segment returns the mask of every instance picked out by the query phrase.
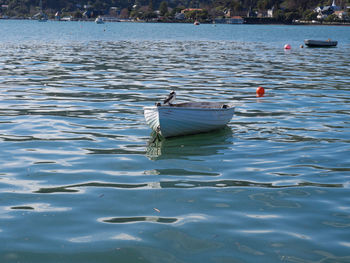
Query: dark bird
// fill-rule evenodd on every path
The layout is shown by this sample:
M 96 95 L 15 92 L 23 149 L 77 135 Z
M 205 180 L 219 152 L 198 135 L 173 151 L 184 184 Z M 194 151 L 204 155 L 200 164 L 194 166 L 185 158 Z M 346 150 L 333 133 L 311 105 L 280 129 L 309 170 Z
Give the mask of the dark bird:
M 172 105 L 171 103 L 176 99 L 176 95 L 175 91 L 172 91 L 169 95 L 163 102 L 163 104 L 167 104 Z

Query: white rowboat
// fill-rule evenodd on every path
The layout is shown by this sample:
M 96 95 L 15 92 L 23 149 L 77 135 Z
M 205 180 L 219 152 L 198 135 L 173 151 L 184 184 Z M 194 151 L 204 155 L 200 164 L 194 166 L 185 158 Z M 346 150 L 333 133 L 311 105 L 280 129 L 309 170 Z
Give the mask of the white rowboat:
M 222 128 L 231 120 L 234 113 L 234 107 L 222 103 L 208 102 L 193 102 L 189 103 L 184 103 L 167 105 L 144 107 L 144 115 L 147 123 L 151 128 L 153 130 L 161 135 L 165 138 L 182 135 L 194 134 L 199 133 L 206 132 Z

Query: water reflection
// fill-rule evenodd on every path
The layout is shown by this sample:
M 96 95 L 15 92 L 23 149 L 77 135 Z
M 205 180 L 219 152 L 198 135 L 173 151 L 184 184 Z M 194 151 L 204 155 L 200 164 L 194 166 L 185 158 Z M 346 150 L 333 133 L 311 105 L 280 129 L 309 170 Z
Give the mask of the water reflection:
M 179 219 L 175 218 L 158 217 L 154 216 L 142 216 L 138 217 L 122 217 L 108 218 L 102 219 L 102 222 L 109 223 L 120 223 L 118 224 L 127 223 L 146 222 L 166 223 L 174 223 Z
M 233 143 L 233 133 L 231 128 L 226 125 L 223 129 L 207 133 L 185 136 L 171 138 L 165 139 L 158 137 L 155 132 L 152 133 L 148 143 L 146 155 L 150 160 L 170 159 L 174 158 L 187 159 L 194 156 L 209 156 L 218 154 L 228 149 Z
M 32 204 L 22 205 L 7 207 L 6 210 L 29 210 L 37 212 L 63 212 L 71 210 L 71 208 L 67 207 L 54 207 L 53 205 L 46 203 L 34 203 Z
M 205 181 L 193 180 L 166 180 L 158 182 L 148 182 L 136 184 L 124 183 L 108 183 L 94 182 L 52 187 L 43 187 L 37 190 L 33 191 L 33 193 L 47 194 L 58 193 L 76 193 L 83 192 L 83 189 L 88 188 L 103 188 L 126 189 L 132 190 L 143 189 L 149 190 L 154 189 L 163 189 L 168 188 L 172 189 L 177 188 L 181 189 L 198 188 L 233 188 L 237 187 L 240 188 L 244 187 L 251 188 L 272 188 L 276 189 L 309 187 L 324 188 L 343 188 L 344 184 L 339 184 L 333 183 L 323 184 L 311 182 L 301 182 L 293 184 L 277 185 L 270 183 L 236 180 L 209 180 Z M 266 195 L 256 194 L 252 198 L 264 201 L 268 199 L 270 201 L 271 197 Z

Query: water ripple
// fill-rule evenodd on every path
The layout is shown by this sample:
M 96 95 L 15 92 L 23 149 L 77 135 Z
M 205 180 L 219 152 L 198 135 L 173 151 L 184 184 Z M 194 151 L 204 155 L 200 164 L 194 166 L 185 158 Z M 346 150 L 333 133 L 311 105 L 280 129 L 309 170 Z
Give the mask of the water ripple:
M 107 23 L 102 26 L 86 22 L 69 23 L 3 20 L 1 24 L 0 91 L 0 214 L 1 236 L 0 261 L 46 262 L 55 257 L 65 262 L 89 262 L 97 258 L 102 262 L 144 261 L 154 262 L 164 259 L 174 262 L 227 262 L 237 260 L 253 263 L 258 255 L 262 262 L 348 261 L 349 240 L 346 231 L 349 227 L 349 163 L 350 106 L 349 91 L 350 75 L 348 63 L 350 51 L 349 27 L 245 25 L 202 25 L 154 23 Z M 177 101 L 224 101 L 235 105 L 235 116 L 223 130 L 159 141 L 145 123 L 142 108 L 164 99 L 170 90 L 177 91 Z M 299 48 L 303 38 L 338 38 L 339 46 L 333 49 Z M 265 96 L 257 99 L 255 92 L 258 85 L 265 88 Z M 283 45 L 288 42 L 294 47 L 284 52 Z
M 89 187 L 98 188 L 100 187 L 105 188 L 128 189 L 149 189 L 172 188 L 204 188 L 208 187 L 221 188 L 242 187 L 256 188 L 292 188 L 296 187 L 298 188 L 302 187 L 333 188 L 342 188 L 345 186 L 341 184 L 326 184 L 307 182 L 296 182 L 295 184 L 283 185 L 272 183 L 261 183 L 245 181 L 229 180 L 207 181 L 198 181 L 182 180 L 180 181 L 170 181 L 152 182 L 137 184 L 125 184 L 95 182 L 84 183 L 71 185 L 61 186 L 46 188 L 41 188 L 38 190 L 34 191 L 34 193 L 56 193 L 65 192 L 70 193 L 75 192 L 79 192 L 78 188 L 79 189 Z

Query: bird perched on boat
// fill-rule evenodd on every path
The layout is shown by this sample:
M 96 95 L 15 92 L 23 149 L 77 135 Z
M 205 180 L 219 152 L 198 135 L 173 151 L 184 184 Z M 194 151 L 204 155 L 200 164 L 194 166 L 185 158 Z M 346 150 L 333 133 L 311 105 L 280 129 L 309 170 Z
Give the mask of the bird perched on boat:
M 163 104 L 169 104 L 171 106 L 172 104 L 171 103 L 176 99 L 176 95 L 175 91 L 171 91 L 173 92 L 170 92 L 169 96 L 163 101 Z

